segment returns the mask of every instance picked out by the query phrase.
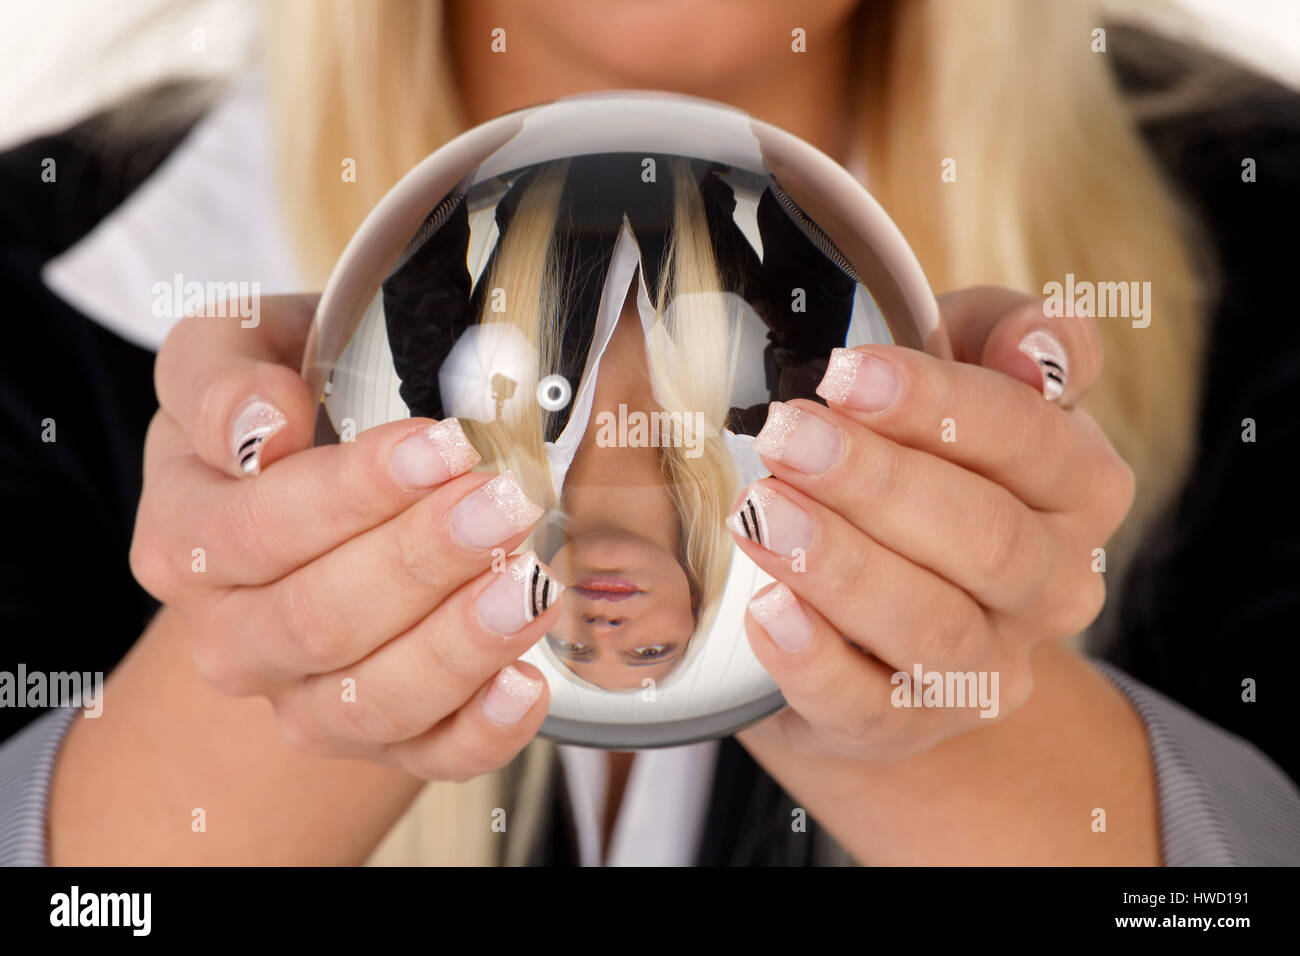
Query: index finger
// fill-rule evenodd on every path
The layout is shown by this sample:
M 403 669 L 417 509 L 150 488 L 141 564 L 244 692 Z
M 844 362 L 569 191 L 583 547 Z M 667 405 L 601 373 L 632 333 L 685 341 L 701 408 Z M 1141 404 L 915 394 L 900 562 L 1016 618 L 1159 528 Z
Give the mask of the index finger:
M 990 368 L 939 359 L 905 347 L 875 345 L 833 350 L 825 378 L 817 390 L 833 409 L 897 442 L 951 461 L 1006 488 L 1032 508 L 1045 511 L 1068 510 L 1078 499 L 1090 500 L 1100 477 L 1091 465 L 1110 449 L 1103 435 L 1076 412 L 1064 410 L 1022 383 Z

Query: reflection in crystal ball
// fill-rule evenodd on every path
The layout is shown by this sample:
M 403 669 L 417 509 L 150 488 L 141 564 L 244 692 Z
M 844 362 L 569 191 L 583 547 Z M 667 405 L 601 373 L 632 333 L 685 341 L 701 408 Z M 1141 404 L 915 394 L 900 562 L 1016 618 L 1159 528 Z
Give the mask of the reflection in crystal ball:
M 319 399 L 317 443 L 344 440 L 367 428 L 403 418 L 456 419 L 479 454 L 481 472 L 509 472 L 545 513 L 516 552 L 534 551 L 564 588 L 555 624 L 522 658 L 541 669 L 551 687 L 551 708 L 542 732 L 560 741 L 621 748 L 676 744 L 731 733 L 781 707 L 780 692 L 750 650 L 744 620 L 748 600 L 772 579 L 738 548 L 727 518 L 739 506 L 735 527 L 760 545 L 767 544 L 762 499 L 745 488 L 770 473 L 752 447 L 772 401 L 813 400 L 832 349 L 875 342 L 945 351 L 933 298 L 903 239 L 869 195 L 840 167 L 796 138 L 734 110 L 692 98 L 626 92 L 576 97 L 500 117 L 456 139 L 411 172 L 374 211 L 347 249 L 324 292 L 303 372 Z M 532 564 L 525 603 L 530 619 L 554 601 L 541 567 Z M 465 579 L 489 570 L 487 557 Z

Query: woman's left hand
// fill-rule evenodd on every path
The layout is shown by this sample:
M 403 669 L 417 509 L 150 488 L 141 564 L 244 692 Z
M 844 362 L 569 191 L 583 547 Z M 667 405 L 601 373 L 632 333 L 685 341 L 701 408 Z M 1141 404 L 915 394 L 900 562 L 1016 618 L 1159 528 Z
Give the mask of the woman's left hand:
M 774 405 L 755 445 L 773 476 L 749 486 L 732 518 L 733 532 L 740 547 L 777 582 L 755 596 L 745 621 L 751 645 L 791 707 L 754 729 L 796 750 L 873 761 L 898 761 L 1013 711 L 1027 700 L 1032 688 L 1031 653 L 1036 645 L 1079 633 L 1099 614 L 1106 593 L 1098 555 L 1133 503 L 1134 477 L 1090 415 L 1074 406 L 1101 373 L 1100 333 L 1091 318 L 1045 318 L 1040 300 L 1002 289 L 978 288 L 947 296 L 939 301 L 958 361 L 948 362 L 908 348 L 873 345 L 836 353 L 819 391 L 830 407 L 804 400 Z M 944 675 L 943 687 L 912 686 L 918 673 Z M 973 701 L 950 698 L 955 688 L 972 690 Z M 974 673 L 973 684 L 948 676 Z

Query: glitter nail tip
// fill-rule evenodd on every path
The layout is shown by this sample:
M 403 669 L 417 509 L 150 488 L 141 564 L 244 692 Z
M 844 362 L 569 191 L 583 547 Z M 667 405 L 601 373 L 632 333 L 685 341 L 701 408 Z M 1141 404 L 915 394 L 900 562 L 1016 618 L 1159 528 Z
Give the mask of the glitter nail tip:
M 759 454 L 764 457 L 780 460 L 784 453 L 790 437 L 798 425 L 802 413 L 796 408 L 781 402 L 772 402 L 769 407 L 768 417 L 763 427 L 753 441 L 753 449 Z
M 543 513 L 543 509 L 527 497 L 512 472 L 505 472 L 495 477 L 483 486 L 482 490 L 494 503 L 506 517 L 512 526 L 518 529 L 530 526 L 540 519 Z
M 458 421 L 453 418 L 447 418 L 428 427 L 425 434 L 438 450 L 452 476 L 467 472 L 481 460 L 481 456 L 469 441 Z
M 829 402 L 843 405 L 850 393 L 859 368 L 863 361 L 863 355 L 854 349 L 837 348 L 832 350 L 825 375 L 816 389 L 816 393 Z
M 754 618 L 762 625 L 766 625 L 779 618 L 795 603 L 795 596 L 787 585 L 779 583 L 765 594 L 750 601 L 749 609 Z
M 530 679 L 512 665 L 508 665 L 499 672 L 496 685 L 510 697 L 522 702 L 530 702 L 536 699 L 543 685 L 543 681 Z

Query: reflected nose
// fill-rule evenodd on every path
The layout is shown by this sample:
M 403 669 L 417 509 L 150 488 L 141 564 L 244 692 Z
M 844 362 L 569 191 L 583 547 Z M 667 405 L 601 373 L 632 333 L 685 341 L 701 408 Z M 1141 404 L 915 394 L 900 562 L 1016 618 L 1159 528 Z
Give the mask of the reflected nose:
M 581 617 L 584 623 L 590 631 L 597 634 L 604 633 L 610 633 L 616 630 L 626 622 L 626 618 L 619 616 L 586 614 Z

